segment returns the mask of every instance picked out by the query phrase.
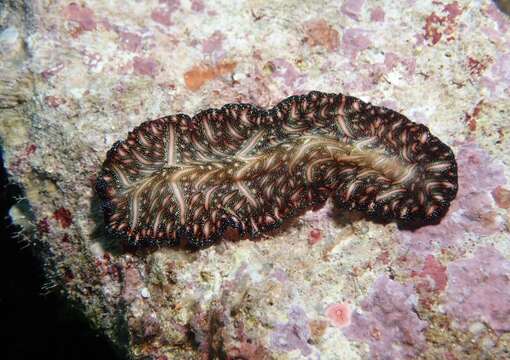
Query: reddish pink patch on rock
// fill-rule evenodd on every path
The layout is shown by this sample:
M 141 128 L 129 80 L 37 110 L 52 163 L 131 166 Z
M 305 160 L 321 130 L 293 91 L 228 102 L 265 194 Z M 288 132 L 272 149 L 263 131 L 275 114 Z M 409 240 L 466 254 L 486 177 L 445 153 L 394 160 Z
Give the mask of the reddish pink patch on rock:
M 64 98 L 59 97 L 55 96 L 46 96 L 45 99 L 46 104 L 51 107 L 54 108 L 56 108 L 66 102 Z
M 123 279 L 124 279 L 124 283 L 122 297 L 126 302 L 126 303 L 130 303 L 138 297 L 140 290 L 143 286 L 143 282 L 137 269 L 130 265 L 127 265 L 125 269 Z
M 46 80 L 53 76 L 59 72 L 64 68 L 64 64 L 63 63 L 59 63 L 54 66 L 45 70 L 41 73 L 41 76 Z
M 344 303 L 338 303 L 330 306 L 326 309 L 325 314 L 336 327 L 342 328 L 350 325 L 351 321 L 351 314 L 352 312 L 348 304 Z
M 90 9 L 85 6 L 81 6 L 75 3 L 71 3 L 63 9 L 63 15 L 65 19 L 74 23 L 75 25 L 74 29 L 71 30 L 71 35 L 75 37 L 85 31 L 91 31 L 96 29 L 96 22 L 94 18 L 94 12 Z
M 362 7 L 363 7 L 364 1 L 365 0 L 346 0 L 348 1 L 344 1 L 343 5 L 341 7 L 341 12 L 351 18 L 357 20 L 359 20 Z
M 71 212 L 67 209 L 63 207 L 60 208 L 53 212 L 53 218 L 57 221 L 62 228 L 67 228 L 71 225 L 72 221 L 73 221 Z
M 477 125 L 477 120 L 479 116 L 482 109 L 483 104 L 484 104 L 483 100 L 480 100 L 475 106 L 473 110 L 470 113 L 466 113 L 465 117 L 465 121 L 468 126 L 468 129 L 472 132 L 476 131 Z
M 286 60 L 281 58 L 277 58 L 269 63 L 272 67 L 273 72 L 272 73 L 272 77 L 283 78 L 285 85 L 289 87 L 293 87 L 300 79 L 303 79 L 303 75 L 300 74 L 293 65 Z
M 160 4 L 157 8 L 152 11 L 151 15 L 151 19 L 165 26 L 169 26 L 173 25 L 171 18 L 172 13 L 178 9 L 180 5 L 180 0 L 160 0 Z
M 389 264 L 390 260 L 390 254 L 388 250 L 385 250 L 378 255 L 376 260 L 381 262 L 382 263 L 386 265 Z
M 471 75 L 476 76 L 482 75 L 480 74 L 485 71 L 488 65 L 494 60 L 493 58 L 489 56 L 485 56 L 479 60 L 472 57 L 468 57 L 466 65 Z
M 225 39 L 224 35 L 219 31 L 217 30 L 207 39 L 202 42 L 202 51 L 205 53 L 210 54 L 216 51 L 218 51 L 222 49 L 223 40 Z
M 153 77 L 157 74 L 158 70 L 158 66 L 157 62 L 153 59 L 149 58 L 135 57 L 133 63 L 133 68 L 135 72 L 136 73 L 140 75 L 147 75 Z
M 427 256 L 422 270 L 418 272 L 414 272 L 410 275 L 413 277 L 418 277 L 423 279 L 423 281 L 418 282 L 417 287 L 418 292 L 424 291 L 428 292 L 432 291 L 437 292 L 443 291 L 446 287 L 447 281 L 446 267 L 442 265 L 436 260 L 434 256 L 430 255 Z
M 339 44 L 339 33 L 323 19 L 319 19 L 317 20 L 310 20 L 304 24 L 305 28 L 305 40 L 309 46 L 316 46 L 320 45 L 331 51 L 335 50 Z
M 492 193 L 493 197 L 495 200 L 497 205 L 501 208 L 505 209 L 509 209 L 510 207 L 510 190 L 508 190 L 500 186 L 498 186 Z
M 191 9 L 196 12 L 201 12 L 203 11 L 205 7 L 203 1 L 204 0 L 192 0 L 191 5 Z
M 385 18 L 385 13 L 383 9 L 379 6 L 378 6 L 371 10 L 370 20 L 374 22 L 383 22 Z
M 308 244 L 313 245 L 317 243 L 322 239 L 322 235 L 320 230 L 318 229 L 312 229 L 309 234 Z
M 135 52 L 141 49 L 141 36 L 137 34 L 129 32 L 120 31 L 119 33 L 121 46 L 124 50 L 129 50 L 127 51 Z
M 47 217 L 46 217 L 42 219 L 37 223 L 37 230 L 40 235 L 47 234 L 48 234 L 50 230 L 50 226 Z
M 425 39 L 430 40 L 431 44 L 434 45 L 440 41 L 443 35 L 447 36 L 447 41 L 450 41 L 454 39 L 453 33 L 454 33 L 457 27 L 457 19 L 460 14 L 462 14 L 462 10 L 456 0 L 455 2 L 444 5 L 442 12 L 445 16 L 441 16 L 433 12 L 425 18 L 424 35 Z
M 370 47 L 372 43 L 366 35 L 366 31 L 361 29 L 355 29 L 351 28 L 345 30 L 343 34 L 342 43 L 342 47 L 352 60 L 356 58 L 360 52 Z
M 33 144 L 29 144 L 25 149 L 24 155 L 27 157 L 33 154 L 34 154 L 37 149 L 37 145 Z

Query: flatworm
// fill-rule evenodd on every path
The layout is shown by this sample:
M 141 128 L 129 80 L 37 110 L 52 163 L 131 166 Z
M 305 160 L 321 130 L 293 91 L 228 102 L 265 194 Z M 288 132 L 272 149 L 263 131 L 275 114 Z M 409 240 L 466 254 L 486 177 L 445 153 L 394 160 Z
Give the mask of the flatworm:
M 414 123 L 395 111 L 371 105 L 356 98 L 339 94 L 328 94 L 314 91 L 306 95 L 289 97 L 268 111 L 249 104 L 228 104 L 219 109 L 204 110 L 193 117 L 177 114 L 145 122 L 129 133 L 126 140 L 115 143 L 108 152 L 96 184 L 96 189 L 102 201 L 106 228 L 110 233 L 123 239 L 127 245 L 137 247 L 149 245 L 179 244 L 194 248 L 204 247 L 219 239 L 227 228 L 234 228 L 240 235 L 253 237 L 279 226 L 288 218 L 309 208 L 322 206 L 331 197 L 334 205 L 350 210 L 362 211 L 370 218 L 396 222 L 400 225 L 416 227 L 439 222 L 457 193 L 457 166 L 453 152 L 423 125 Z

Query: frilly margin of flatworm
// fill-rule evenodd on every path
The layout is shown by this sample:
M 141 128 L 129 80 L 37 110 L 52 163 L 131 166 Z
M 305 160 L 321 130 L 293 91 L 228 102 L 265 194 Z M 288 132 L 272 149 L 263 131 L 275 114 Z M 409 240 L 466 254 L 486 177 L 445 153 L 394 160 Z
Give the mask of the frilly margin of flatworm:
M 363 212 L 370 219 L 384 222 L 395 221 L 401 227 L 411 229 L 440 222 L 458 190 L 456 161 L 451 149 L 430 133 L 424 125 L 416 124 L 397 112 L 370 104 L 349 96 L 314 91 L 306 95 L 289 97 L 268 111 L 249 104 L 228 104 L 219 109 L 206 109 L 191 118 L 183 113 L 144 122 L 129 133 L 126 140 L 116 142 L 108 152 L 96 182 L 96 190 L 101 200 L 107 232 L 132 249 L 165 245 L 181 245 L 191 248 L 202 248 L 219 240 L 227 228 L 236 229 L 241 237 L 254 237 L 280 226 L 287 219 L 307 209 L 320 207 L 331 197 L 335 206 Z

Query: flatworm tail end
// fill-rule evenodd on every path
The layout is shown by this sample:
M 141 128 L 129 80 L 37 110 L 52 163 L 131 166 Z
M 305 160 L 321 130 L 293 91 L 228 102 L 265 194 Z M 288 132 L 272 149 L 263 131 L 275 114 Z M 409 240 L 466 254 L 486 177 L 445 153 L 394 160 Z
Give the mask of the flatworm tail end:
M 263 110 L 248 104 L 228 104 L 219 109 L 207 109 L 191 118 L 183 113 L 145 122 L 129 133 L 126 140 L 115 143 L 108 153 L 96 183 L 96 190 L 102 200 L 106 229 L 112 234 L 125 240 L 130 247 L 169 245 L 181 244 L 193 248 L 204 247 L 218 240 L 227 229 L 252 237 L 278 227 L 288 218 L 308 208 L 322 206 L 331 196 L 335 205 L 346 209 L 362 211 L 371 218 L 396 222 L 403 227 L 417 227 L 438 222 L 446 212 L 457 191 L 457 171 L 455 158 L 450 148 L 430 133 L 426 127 L 412 122 L 397 112 L 368 104 L 350 96 L 312 92 L 307 95 L 289 97 L 270 110 Z

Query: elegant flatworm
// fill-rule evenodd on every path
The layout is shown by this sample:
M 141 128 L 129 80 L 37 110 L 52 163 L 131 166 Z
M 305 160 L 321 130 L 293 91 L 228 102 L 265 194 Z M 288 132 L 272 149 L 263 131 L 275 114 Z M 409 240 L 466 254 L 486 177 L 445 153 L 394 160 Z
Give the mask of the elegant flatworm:
M 279 226 L 288 218 L 312 207 L 320 207 L 331 197 L 335 206 L 364 212 L 369 218 L 396 222 L 401 225 L 417 227 L 438 222 L 448 209 L 457 192 L 457 166 L 453 152 L 423 125 L 414 123 L 395 111 L 371 105 L 356 98 L 339 94 L 328 94 L 314 91 L 306 95 L 289 97 L 268 111 L 249 104 L 228 104 L 219 109 L 204 110 L 192 117 L 180 113 L 145 122 L 129 133 L 126 140 L 115 143 L 108 152 L 96 184 L 96 189 L 102 201 L 106 227 L 109 232 L 125 240 L 129 246 L 179 244 L 194 248 L 204 247 L 219 239 L 227 228 L 234 229 L 242 236 L 253 237 Z

